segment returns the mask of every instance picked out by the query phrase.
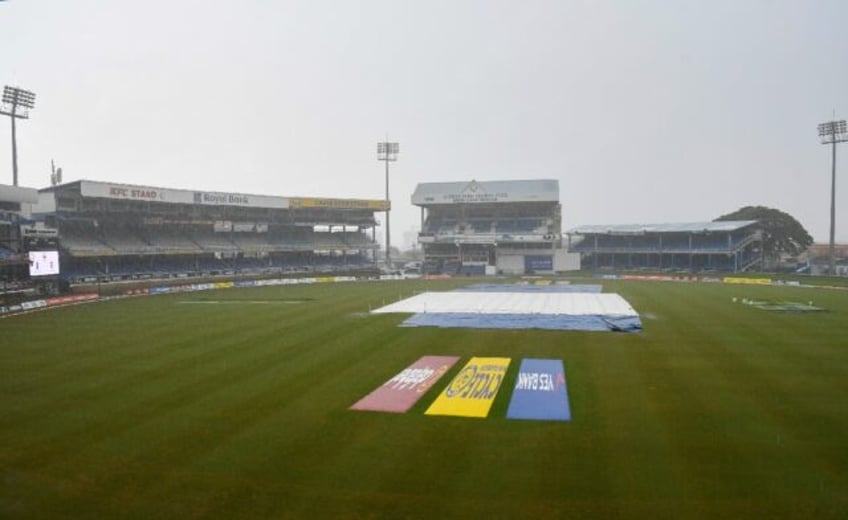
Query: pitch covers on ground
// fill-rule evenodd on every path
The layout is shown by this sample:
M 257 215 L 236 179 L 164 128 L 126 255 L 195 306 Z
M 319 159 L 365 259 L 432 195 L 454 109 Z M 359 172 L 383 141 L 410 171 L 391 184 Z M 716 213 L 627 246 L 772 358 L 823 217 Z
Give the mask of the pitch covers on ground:
M 564 368 L 561 360 L 531 358 L 522 360 L 507 413 L 507 418 L 514 419 L 524 419 L 570 421 L 571 417 L 566 384 Z
M 425 413 L 429 415 L 442 415 L 486 418 L 503 380 L 510 362 L 510 358 L 493 357 L 473 357 L 442 392 Z
M 423 356 L 417 361 L 393 377 L 356 403 L 350 408 L 357 410 L 366 410 L 399 413 L 406 413 L 460 358 L 456 356 Z

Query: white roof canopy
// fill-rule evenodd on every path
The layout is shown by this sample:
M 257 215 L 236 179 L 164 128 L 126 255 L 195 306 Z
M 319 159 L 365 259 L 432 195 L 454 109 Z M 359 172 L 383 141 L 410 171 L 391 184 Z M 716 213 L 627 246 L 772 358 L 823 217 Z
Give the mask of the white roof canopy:
M 651 224 L 609 225 L 591 225 L 576 227 L 567 232 L 571 235 L 605 234 L 614 235 L 640 235 L 652 233 L 696 233 L 719 232 L 732 232 L 757 223 L 757 220 L 745 220 L 741 221 L 718 221 L 685 223 Z
M 423 183 L 417 185 L 411 199 L 413 204 L 421 206 L 457 204 L 507 203 L 514 202 L 559 202 L 559 184 L 557 180 L 478 181 L 473 180 L 468 182 Z

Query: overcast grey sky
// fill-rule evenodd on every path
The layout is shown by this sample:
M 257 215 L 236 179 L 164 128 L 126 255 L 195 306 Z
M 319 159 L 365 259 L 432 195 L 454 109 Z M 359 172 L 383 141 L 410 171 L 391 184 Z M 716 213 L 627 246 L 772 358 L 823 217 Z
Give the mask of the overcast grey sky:
M 845 0 L 557 1 L 421 1 L 9 0 L 0 4 L 0 81 L 34 91 L 38 97 L 31 119 L 18 125 L 20 185 L 42 188 L 48 185 L 51 157 L 65 170 L 65 181 L 87 179 L 168 187 L 292 196 L 383 198 L 384 176 L 374 145 L 385 137 L 400 142 L 401 154 L 391 173 L 393 244 L 418 221 L 419 211 L 408 202 L 418 182 L 558 178 L 565 225 L 707 221 L 745 205 L 767 205 L 793 213 L 818 241 L 827 241 L 829 225 L 830 149 L 818 143 L 817 123 L 848 116 L 848 4 Z M 842 145 L 837 184 L 837 239 L 848 242 L 848 145 Z M 0 182 L 11 184 L 10 131 L 7 117 L 0 119 Z

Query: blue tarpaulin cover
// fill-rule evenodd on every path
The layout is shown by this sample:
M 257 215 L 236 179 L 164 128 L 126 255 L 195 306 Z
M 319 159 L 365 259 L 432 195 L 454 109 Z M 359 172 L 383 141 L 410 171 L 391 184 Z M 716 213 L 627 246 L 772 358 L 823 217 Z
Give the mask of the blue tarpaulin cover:
M 426 326 L 446 328 L 514 329 L 578 330 L 583 331 L 624 331 L 633 332 L 641 329 L 641 323 L 638 317 L 626 316 L 598 315 L 531 314 L 491 314 L 469 313 L 418 313 L 404 321 L 400 326 L 409 327 L 422 327 Z

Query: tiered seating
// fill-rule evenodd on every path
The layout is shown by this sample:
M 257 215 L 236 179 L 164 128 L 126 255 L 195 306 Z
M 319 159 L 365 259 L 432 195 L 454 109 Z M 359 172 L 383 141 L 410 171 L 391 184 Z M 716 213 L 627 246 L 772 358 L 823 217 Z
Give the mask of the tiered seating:
M 520 219 L 500 220 L 496 222 L 496 229 L 498 233 L 522 234 L 539 233 L 544 233 L 548 230 L 541 219 L 534 218 L 532 219 Z
M 224 234 L 220 233 L 216 233 L 210 231 L 194 236 L 194 242 L 201 248 L 206 251 L 237 251 L 238 247 Z
M 314 269 L 319 271 L 326 272 L 339 271 L 365 265 L 368 262 L 366 258 L 359 255 L 349 255 L 347 256 L 320 256 L 315 258 Z
M 287 250 L 306 249 L 309 243 L 304 232 L 282 230 L 273 233 L 269 233 L 267 240 L 273 246 L 275 250 Z
M 476 233 L 485 233 L 487 234 L 492 233 L 493 221 L 490 219 L 474 219 L 469 221 L 469 225 L 471 229 Z
M 164 253 L 179 253 L 184 254 L 199 253 L 204 250 L 189 238 L 175 230 L 168 231 L 162 230 L 149 234 L 149 243 L 157 252 Z
M 238 233 L 233 235 L 232 236 L 232 241 L 241 251 L 272 251 L 276 249 L 274 245 L 268 242 L 268 238 L 265 234 L 243 233 Z
M 270 268 L 268 258 L 239 258 L 237 264 L 239 270 L 243 272 L 261 272 Z
M 604 247 L 616 249 L 623 247 L 631 247 L 635 249 L 651 251 L 659 250 L 659 242 L 656 236 L 651 237 L 639 236 L 633 237 L 604 237 L 604 241 L 599 239 L 599 247 L 602 241 Z
M 356 247 L 367 247 L 370 243 L 368 237 L 362 233 L 358 232 L 345 232 L 343 233 L 337 233 L 340 237 L 343 243 L 349 246 Z
M 453 235 L 457 233 L 457 221 L 454 220 L 444 219 L 438 226 L 435 232 L 440 235 Z
M 313 236 L 312 242 L 317 249 L 343 249 L 345 244 L 344 243 L 339 235 L 335 233 L 315 233 Z
M 311 226 L 271 225 L 267 232 L 215 232 L 209 223 L 190 224 L 183 221 L 172 225 L 162 221 L 154 223 L 127 223 L 94 218 L 86 220 L 65 221 L 61 231 L 60 244 L 66 254 L 63 276 L 75 282 L 113 281 L 177 277 L 231 275 L 237 272 L 254 274 L 288 272 L 299 273 L 349 270 L 374 263 L 370 255 L 316 255 L 313 251 L 349 251 L 374 247 L 368 235 L 360 231 L 315 232 Z
M 108 230 L 103 238 L 104 243 L 113 249 L 118 254 L 143 254 L 155 251 L 149 244 L 145 242 L 139 237 L 135 235 L 129 230 L 116 230 Z
M 63 234 L 60 238 L 60 245 L 72 255 L 77 256 L 107 256 L 114 255 L 115 251 L 109 246 L 101 241 L 92 233 L 84 233 L 79 230 L 75 230 L 74 234 Z

